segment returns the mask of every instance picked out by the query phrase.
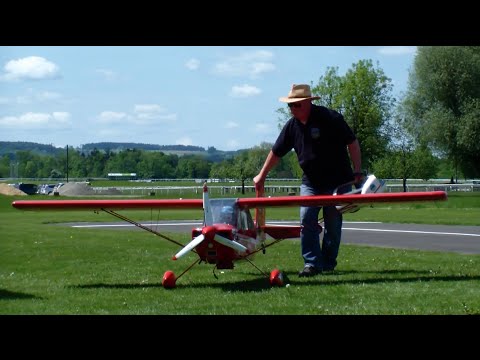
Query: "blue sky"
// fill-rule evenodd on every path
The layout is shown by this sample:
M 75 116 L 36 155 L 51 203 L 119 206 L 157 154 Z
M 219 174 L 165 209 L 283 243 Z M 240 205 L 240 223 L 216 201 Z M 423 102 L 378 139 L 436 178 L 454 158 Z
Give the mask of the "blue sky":
M 383 47 L 379 46 L 253 46 L 92 46 L 15 46 L 0 48 L 0 141 L 30 141 L 62 147 L 98 142 L 129 142 L 166 145 L 180 144 L 206 147 L 213 146 L 220 150 L 235 150 L 252 147 L 264 142 L 274 143 L 279 131 L 277 109 L 284 106 L 277 98 L 287 95 L 292 83 L 317 83 L 328 67 L 338 67 L 341 76 L 358 60 L 371 59 L 380 66 L 393 83 L 395 97 L 406 90 L 408 74 L 413 63 L 416 46 Z

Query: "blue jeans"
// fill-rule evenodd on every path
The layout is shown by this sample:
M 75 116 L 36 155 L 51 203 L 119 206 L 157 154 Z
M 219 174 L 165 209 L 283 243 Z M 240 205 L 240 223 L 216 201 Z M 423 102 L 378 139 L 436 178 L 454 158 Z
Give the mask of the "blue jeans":
M 320 247 L 320 228 L 318 222 L 318 217 L 321 207 L 300 207 L 300 218 L 302 227 L 300 239 L 301 239 L 301 252 L 305 265 L 313 266 L 319 270 L 333 270 L 337 264 L 336 257 L 337 259 L 340 244 L 343 220 L 342 214 L 337 210 L 335 206 L 323 206 L 324 232 L 322 247 Z M 300 195 L 331 195 L 335 189 L 319 189 L 302 184 L 300 188 Z M 342 187 L 337 190 L 337 194 L 342 194 L 351 190 L 351 185 Z

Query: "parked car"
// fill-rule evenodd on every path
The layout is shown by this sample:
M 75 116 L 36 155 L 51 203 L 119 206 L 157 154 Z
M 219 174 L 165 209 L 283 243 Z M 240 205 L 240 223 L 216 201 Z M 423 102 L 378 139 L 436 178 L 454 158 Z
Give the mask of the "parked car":
M 14 187 L 20 190 L 29 195 L 32 195 L 37 193 L 38 186 L 35 184 L 21 183 L 17 183 L 19 184 L 14 184 Z
M 59 193 L 60 186 L 61 187 L 65 184 L 63 183 L 59 183 L 55 185 L 53 191 L 54 195 L 58 195 Z
M 39 185 L 37 193 L 39 194 L 48 195 L 52 193 L 53 193 L 54 189 L 56 185 L 54 184 L 41 184 L 43 185 Z

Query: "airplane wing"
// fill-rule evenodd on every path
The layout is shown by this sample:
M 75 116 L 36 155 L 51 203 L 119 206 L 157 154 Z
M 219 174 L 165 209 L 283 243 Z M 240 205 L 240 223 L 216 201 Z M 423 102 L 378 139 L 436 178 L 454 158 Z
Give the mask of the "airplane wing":
M 107 209 L 111 210 L 134 209 L 151 209 L 155 208 L 164 209 L 203 209 L 203 199 L 197 199 L 139 199 L 105 200 L 101 200 L 23 200 L 13 201 L 12 206 L 18 209 L 25 210 L 98 210 Z
M 336 205 L 359 204 L 389 203 L 406 202 L 431 201 L 447 200 L 447 193 L 443 191 L 431 191 L 433 192 L 381 193 L 359 194 L 329 195 L 307 196 L 288 196 L 270 197 L 248 198 L 239 198 L 237 201 L 240 206 L 252 208 L 261 207 L 282 207 L 305 206 L 323 206 Z
M 355 204 L 391 203 L 447 200 L 447 194 L 443 191 L 433 191 L 431 192 L 383 193 L 361 194 L 330 195 L 308 196 L 285 196 L 271 197 L 237 198 L 238 206 L 252 208 L 281 207 L 308 206 L 321 206 Z M 95 210 L 108 209 L 112 210 L 129 209 L 203 209 L 203 199 L 130 199 L 128 200 L 18 200 L 12 202 L 12 206 L 18 209 L 25 210 Z

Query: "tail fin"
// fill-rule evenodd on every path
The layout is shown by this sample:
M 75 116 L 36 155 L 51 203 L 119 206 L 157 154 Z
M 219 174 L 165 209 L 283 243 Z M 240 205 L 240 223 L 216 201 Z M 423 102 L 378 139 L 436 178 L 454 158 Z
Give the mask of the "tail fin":
M 213 224 L 213 217 L 211 208 L 209 198 L 207 183 L 205 182 L 203 186 L 203 199 L 204 219 L 204 226 L 209 226 Z

